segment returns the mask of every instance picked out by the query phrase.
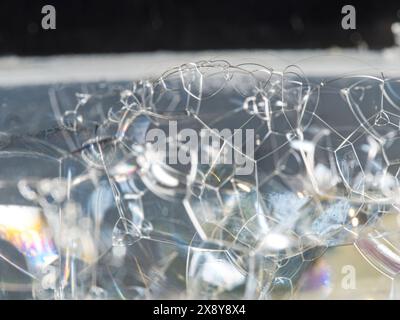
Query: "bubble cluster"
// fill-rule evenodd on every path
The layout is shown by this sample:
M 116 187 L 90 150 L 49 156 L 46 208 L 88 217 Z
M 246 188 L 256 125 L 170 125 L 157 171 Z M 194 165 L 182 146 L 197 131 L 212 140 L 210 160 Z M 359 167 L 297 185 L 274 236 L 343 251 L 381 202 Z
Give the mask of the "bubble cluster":
M 400 270 L 399 228 L 400 190 L 398 175 L 400 167 L 400 80 L 382 76 L 347 76 L 322 81 L 308 78 L 298 66 L 290 66 L 280 71 L 255 64 L 232 65 L 225 61 L 201 61 L 180 66 L 166 72 L 157 79 L 133 82 L 83 84 L 78 92 L 73 85 L 54 86 L 50 89 L 49 96 L 54 127 L 40 130 L 35 134 L 20 134 L 10 131 L 0 132 L 0 277 L 3 283 L 0 298 L 12 298 L 13 287 L 28 299 L 283 299 L 294 298 L 297 291 L 316 287 L 318 281 L 326 282 L 323 258 L 332 247 L 354 246 L 366 260 L 396 284 Z

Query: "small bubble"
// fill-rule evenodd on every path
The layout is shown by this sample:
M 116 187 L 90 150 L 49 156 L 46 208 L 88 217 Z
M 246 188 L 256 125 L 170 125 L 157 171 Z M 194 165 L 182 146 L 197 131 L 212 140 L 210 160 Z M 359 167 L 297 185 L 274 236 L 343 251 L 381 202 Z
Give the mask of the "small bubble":
M 377 115 L 375 119 L 375 125 L 379 126 L 383 126 L 387 125 L 390 121 L 390 120 L 388 116 L 385 111 L 380 111 Z
M 64 114 L 63 118 L 62 116 L 62 122 L 65 128 L 72 131 L 76 131 L 78 127 L 82 124 L 83 120 L 82 116 L 76 113 L 78 112 L 75 111 L 66 111 Z

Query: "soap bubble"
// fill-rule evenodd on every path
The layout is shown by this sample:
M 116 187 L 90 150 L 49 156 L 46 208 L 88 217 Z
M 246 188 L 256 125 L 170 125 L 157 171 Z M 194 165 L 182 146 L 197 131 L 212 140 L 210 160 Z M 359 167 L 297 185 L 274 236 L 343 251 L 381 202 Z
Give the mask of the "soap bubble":
M 47 299 L 282 299 L 295 297 L 296 288 L 315 288 L 309 283 L 315 275 L 326 272 L 324 260 L 329 250 L 354 245 L 367 260 L 394 282 L 394 296 L 398 277 L 396 224 L 383 224 L 390 217 L 397 216 L 399 208 L 399 167 L 398 144 L 400 97 L 399 79 L 373 75 L 348 75 L 322 81 L 308 78 L 298 65 L 276 70 L 255 64 L 232 65 L 225 61 L 201 61 L 182 65 L 167 71 L 157 79 L 129 82 L 54 86 L 50 89 L 51 117 L 58 125 L 31 135 L 17 135 L 13 132 L 0 132 L 0 207 L 0 237 L 7 245 L 1 245 L 0 260 L 13 266 L 24 281 L 24 298 Z M 385 248 L 388 242 L 392 244 L 390 258 Z

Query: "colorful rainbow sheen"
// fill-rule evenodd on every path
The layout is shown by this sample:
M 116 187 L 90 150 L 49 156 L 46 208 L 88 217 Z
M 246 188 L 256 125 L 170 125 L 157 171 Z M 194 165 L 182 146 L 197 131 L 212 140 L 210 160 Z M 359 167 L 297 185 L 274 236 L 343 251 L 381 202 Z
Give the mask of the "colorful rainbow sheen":
M 54 246 L 49 236 L 46 224 L 41 214 L 40 208 L 28 206 L 12 205 L 0 205 L 0 237 L 13 245 L 22 253 L 27 257 L 27 263 L 36 268 L 49 264 L 57 258 Z

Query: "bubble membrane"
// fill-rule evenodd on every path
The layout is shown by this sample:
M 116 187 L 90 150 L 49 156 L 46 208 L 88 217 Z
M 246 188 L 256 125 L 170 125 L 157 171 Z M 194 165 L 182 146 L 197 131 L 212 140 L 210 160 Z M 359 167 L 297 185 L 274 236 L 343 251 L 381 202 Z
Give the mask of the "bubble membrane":
M 400 79 L 374 75 L 346 75 L 329 79 L 308 78 L 298 65 L 279 70 L 255 64 L 232 65 L 221 60 L 185 64 L 167 71 L 157 79 L 115 83 L 62 84 L 50 87 L 39 116 L 27 113 L 32 121 L 26 123 L 6 104 L 0 135 L 0 299 L 55 299 L 291 299 L 313 294 L 327 298 L 334 297 L 329 256 L 342 248 L 353 248 L 366 265 L 371 265 L 392 282 L 389 297 L 398 298 L 396 285 L 400 268 L 399 229 L 400 189 L 398 175 L 400 168 Z M 1 89 L 3 102 L 16 95 L 17 89 Z

